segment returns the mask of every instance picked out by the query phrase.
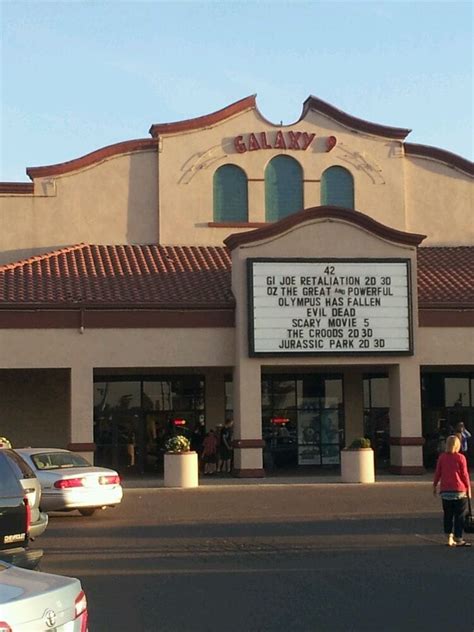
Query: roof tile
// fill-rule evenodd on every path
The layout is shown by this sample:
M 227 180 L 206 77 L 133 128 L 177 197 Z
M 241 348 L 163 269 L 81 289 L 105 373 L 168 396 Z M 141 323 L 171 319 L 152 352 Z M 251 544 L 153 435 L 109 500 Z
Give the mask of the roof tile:
M 231 258 L 227 247 L 201 246 L 120 245 L 94 245 L 81 244 L 14 263 L 0 266 L 0 307 L 27 305 L 61 306 L 90 305 L 105 307 L 139 307 L 194 309 L 199 308 L 230 309 L 235 305 L 231 289 Z M 474 308 L 474 247 L 420 247 L 418 251 L 418 297 L 421 307 L 461 307 Z

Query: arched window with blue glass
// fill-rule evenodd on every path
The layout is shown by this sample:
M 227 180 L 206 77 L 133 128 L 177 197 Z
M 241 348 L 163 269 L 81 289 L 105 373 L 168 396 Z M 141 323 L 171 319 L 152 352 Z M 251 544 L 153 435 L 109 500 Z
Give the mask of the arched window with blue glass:
M 301 166 L 295 159 L 285 155 L 280 155 L 273 158 L 268 164 L 265 171 L 265 209 L 266 221 L 276 221 L 302 210 L 303 208 L 303 174 Z
M 321 180 L 321 204 L 325 205 L 337 206 L 354 209 L 354 182 L 352 174 L 346 168 L 339 166 L 332 166 L 324 171 Z
M 240 167 L 230 164 L 226 164 L 217 169 L 214 174 L 213 187 L 213 216 L 215 222 L 248 222 L 248 185 L 246 173 Z

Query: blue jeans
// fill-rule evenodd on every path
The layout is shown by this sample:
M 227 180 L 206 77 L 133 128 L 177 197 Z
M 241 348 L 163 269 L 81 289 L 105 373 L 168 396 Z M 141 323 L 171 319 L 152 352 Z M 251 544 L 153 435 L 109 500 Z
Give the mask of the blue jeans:
M 454 500 L 448 500 L 442 499 L 442 503 L 444 515 L 444 533 L 447 534 L 454 533 L 455 538 L 462 538 L 464 523 L 464 518 L 467 513 L 467 497 Z M 454 532 L 453 529 L 453 522 L 454 524 Z

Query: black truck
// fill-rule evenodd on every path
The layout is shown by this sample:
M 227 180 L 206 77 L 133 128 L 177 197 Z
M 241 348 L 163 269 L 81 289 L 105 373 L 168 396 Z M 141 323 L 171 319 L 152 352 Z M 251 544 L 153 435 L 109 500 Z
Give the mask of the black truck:
M 25 568 L 32 569 L 36 568 L 43 554 L 42 549 L 29 549 L 28 534 L 30 512 L 23 488 L 18 480 L 7 456 L 8 449 L 0 449 L 0 560 Z

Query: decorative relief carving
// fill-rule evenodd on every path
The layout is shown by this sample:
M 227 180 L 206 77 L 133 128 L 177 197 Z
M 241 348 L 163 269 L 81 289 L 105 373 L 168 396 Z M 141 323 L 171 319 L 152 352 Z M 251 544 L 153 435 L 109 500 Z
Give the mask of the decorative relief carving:
M 209 168 L 214 163 L 224 158 L 228 155 L 224 150 L 221 144 L 217 144 L 202 152 L 198 152 L 192 155 L 183 165 L 181 169 L 184 172 L 179 180 L 179 184 L 188 184 L 196 174 L 198 171 Z
M 337 155 L 344 161 L 350 164 L 356 169 L 364 172 L 372 180 L 373 184 L 385 184 L 386 182 L 382 174 L 382 170 L 381 168 L 372 156 L 368 155 L 367 152 L 360 152 L 352 150 L 342 143 L 338 143 L 336 147 Z

